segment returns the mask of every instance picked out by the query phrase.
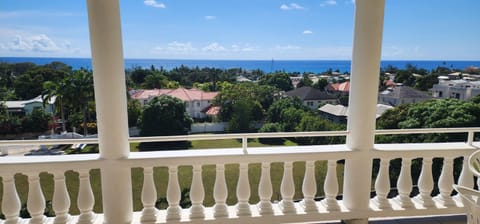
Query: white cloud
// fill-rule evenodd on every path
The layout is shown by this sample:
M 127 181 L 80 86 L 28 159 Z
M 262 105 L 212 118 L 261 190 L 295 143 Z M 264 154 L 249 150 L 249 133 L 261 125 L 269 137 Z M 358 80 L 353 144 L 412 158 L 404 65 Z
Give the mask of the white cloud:
M 251 47 L 247 45 L 243 46 L 241 46 L 237 44 L 233 44 L 231 47 L 231 51 L 236 52 L 250 52 L 255 51 L 255 48 Z
M 54 41 L 44 34 L 32 36 L 25 38 L 20 35 L 16 35 L 10 43 L 4 44 L 4 49 L 10 51 L 23 51 L 46 52 L 51 52 L 60 51 L 61 49 Z
M 304 7 L 298 4 L 294 3 L 289 3 L 291 4 L 282 4 L 280 7 L 281 10 L 299 10 L 304 9 Z
M 300 46 L 292 45 L 287 45 L 281 46 L 283 45 L 279 45 L 275 46 L 275 48 L 276 50 L 280 50 L 284 51 L 285 50 L 300 50 L 301 48 Z
M 157 8 L 166 8 L 165 4 L 156 2 L 156 0 L 144 0 L 144 4 L 147 6 L 149 6 Z
M 209 15 L 204 17 L 206 21 L 207 20 L 215 20 L 216 18 L 216 16 Z
M 168 42 L 167 47 L 161 48 L 163 47 L 157 47 L 154 49 L 160 51 L 177 52 L 189 52 L 196 51 L 196 49 L 192 46 L 193 45 L 189 42 L 184 43 L 175 41 L 170 43 L 169 44 Z
M 308 35 L 313 34 L 313 31 L 309 30 L 305 30 L 304 29 L 303 34 Z
M 226 48 L 219 44 L 220 43 L 214 42 L 202 48 L 202 51 L 208 51 L 217 52 L 226 51 Z
M 329 6 L 333 6 L 337 4 L 337 1 L 335 0 L 327 0 L 320 4 L 321 7 Z

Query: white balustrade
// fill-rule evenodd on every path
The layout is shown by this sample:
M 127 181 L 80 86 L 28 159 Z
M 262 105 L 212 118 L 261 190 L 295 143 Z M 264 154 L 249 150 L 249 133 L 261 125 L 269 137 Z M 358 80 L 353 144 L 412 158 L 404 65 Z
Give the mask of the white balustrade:
M 319 210 L 318 209 L 314 200 L 314 199 L 316 192 L 315 168 L 315 161 L 307 161 L 305 167 L 305 175 L 303 180 L 302 189 L 303 194 L 304 198 L 301 203 L 302 206 L 305 212 L 316 212 Z
M 38 173 L 28 173 L 29 190 L 27 202 L 27 208 L 30 214 L 31 218 L 29 222 L 31 224 L 40 224 L 44 222 L 46 218 L 43 214 L 45 209 L 46 203 L 45 205 L 45 200 L 40 184 L 39 176 Z
M 237 185 L 237 199 L 238 201 L 236 206 L 237 210 L 237 215 L 240 216 L 247 216 L 251 215 L 250 205 L 248 201 L 250 197 L 250 187 L 248 175 L 248 164 L 246 163 L 241 163 L 239 167 L 239 177 Z
M 17 193 L 16 187 L 15 186 L 14 175 L 3 175 L 2 178 L 3 187 L 2 206 L 2 211 L 5 216 L 5 224 L 17 224 L 20 220 L 19 216 L 19 212 L 21 208 L 21 203 Z
M 434 206 L 434 203 L 432 199 L 431 195 L 434 185 L 434 183 L 432 173 L 432 158 L 423 158 L 422 163 L 422 168 L 421 173 L 419 177 L 418 184 L 419 193 L 415 198 L 415 200 L 419 201 L 424 207 L 430 207 Z
M 268 162 L 263 162 L 261 166 L 261 175 L 259 185 L 259 189 L 258 189 L 260 201 L 257 205 L 259 209 L 259 214 L 264 215 L 273 214 L 271 199 L 273 192 L 270 172 L 270 163 Z
M 440 193 L 439 195 L 434 198 L 443 205 L 446 206 L 453 205 L 454 203 L 453 198 L 452 200 L 451 194 L 453 190 L 454 179 L 453 176 L 453 158 L 450 158 L 446 157 L 445 159 L 444 157 L 442 169 L 438 182 L 438 186 Z
M 156 216 L 157 212 L 157 209 L 155 208 L 155 204 L 157 197 L 157 193 L 155 187 L 154 179 L 153 174 L 153 167 L 145 167 L 143 171 L 144 178 L 141 199 L 144 207 L 142 211 L 141 220 L 142 223 L 152 223 L 156 222 L 157 218 Z
M 205 217 L 204 210 L 203 202 L 205 193 L 202 178 L 202 166 L 200 165 L 194 165 L 193 168 L 193 174 L 191 187 L 190 192 L 190 197 L 192 204 L 191 208 L 190 209 L 190 218 L 193 219 L 202 219 Z
M 94 196 L 91 188 L 89 170 L 78 170 L 80 186 L 79 184 L 78 202 L 77 200 L 79 211 L 80 209 L 80 215 L 78 219 L 78 224 L 92 224 L 95 219 L 95 215 L 92 210 L 94 205 Z
M 336 169 L 337 165 L 335 160 L 329 160 L 328 163 L 327 170 L 327 174 L 326 176 L 324 185 L 325 199 L 320 202 L 325 206 L 325 208 L 329 211 L 338 211 L 340 208 L 336 199 L 336 197 L 338 193 L 338 183 Z
M 410 197 L 410 194 L 412 190 L 412 186 L 411 167 L 411 159 L 409 158 L 402 158 L 400 175 L 399 175 L 397 183 L 398 195 L 395 199 L 399 203 L 402 208 L 408 208 L 413 207 L 413 204 Z
M 283 213 L 292 213 L 296 212 L 295 207 L 293 201 L 293 199 L 295 191 L 295 187 L 293 177 L 293 163 L 291 162 L 285 162 L 284 165 L 284 171 L 282 180 L 281 185 L 281 193 L 282 199 L 279 204 L 280 207 Z
M 463 156 L 462 169 L 458 181 L 458 185 L 464 186 L 472 188 L 474 187 L 474 181 L 473 174 L 470 170 L 468 166 L 468 156 Z
M 177 166 L 170 166 L 168 169 L 169 173 L 169 177 L 167 189 L 167 196 L 168 205 L 166 219 L 167 221 L 174 220 L 178 220 L 182 217 L 180 216 L 181 210 L 181 208 L 179 204 L 181 199 L 181 191 L 178 179 L 178 170 Z
M 388 209 L 392 208 L 387 198 L 388 195 L 390 191 L 390 184 L 389 171 L 390 159 L 385 158 L 381 158 L 383 159 L 380 159 L 380 165 L 378 174 L 375 183 L 375 187 L 376 195 L 373 201 L 379 209 Z
M 54 192 L 52 202 L 52 207 L 55 211 L 55 215 L 54 224 L 64 224 L 69 222 L 71 218 L 68 213 L 70 206 L 70 199 L 66 185 L 65 177 L 65 173 L 61 171 L 53 172 L 54 178 Z
M 216 167 L 216 175 L 213 194 L 214 193 L 215 204 L 214 209 L 214 217 L 227 217 L 228 215 L 226 200 L 228 196 L 228 191 L 226 183 L 225 174 L 225 165 L 223 164 L 217 164 Z

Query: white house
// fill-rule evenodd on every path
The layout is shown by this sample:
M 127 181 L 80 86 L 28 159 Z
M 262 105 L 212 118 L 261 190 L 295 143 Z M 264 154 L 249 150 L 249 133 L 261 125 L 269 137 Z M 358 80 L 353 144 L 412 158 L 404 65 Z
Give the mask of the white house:
M 158 89 L 142 90 L 138 90 L 132 91 L 131 98 L 138 100 L 141 104 L 143 106 L 149 102 L 153 98 L 159 96 L 166 95 L 177 98 L 185 102 L 186 108 L 187 113 L 193 118 L 202 118 L 206 117 L 205 109 L 211 105 L 218 92 L 205 92 L 201 90 L 193 88 L 194 89 L 178 88 L 176 89 Z
M 47 113 L 51 113 L 53 114 L 55 110 L 54 104 L 56 99 L 56 97 L 52 97 L 44 106 L 43 100 L 41 96 L 38 96 L 34 98 L 29 100 L 17 101 L 5 101 L 3 102 L 7 108 L 7 110 L 9 114 L 21 115 L 27 115 L 31 114 L 34 109 L 37 108 L 43 108 Z
M 439 98 L 444 99 L 449 98 L 453 98 L 461 100 L 467 100 L 477 95 L 480 95 L 480 81 L 455 80 L 440 80 L 439 84 L 434 84 L 430 90 L 434 98 Z

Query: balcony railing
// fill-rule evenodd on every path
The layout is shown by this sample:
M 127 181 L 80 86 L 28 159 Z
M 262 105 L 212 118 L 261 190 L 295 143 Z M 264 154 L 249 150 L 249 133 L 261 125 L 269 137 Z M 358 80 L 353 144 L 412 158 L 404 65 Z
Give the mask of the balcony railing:
M 212 221 L 218 223 L 232 222 L 241 223 L 278 223 L 360 219 L 367 217 L 385 217 L 459 214 L 464 212 L 463 204 L 457 196 L 452 196 L 454 183 L 474 187 L 474 179 L 465 162 L 457 180 L 454 174 L 454 159 L 464 159 L 480 146 L 480 142 L 474 142 L 474 133 L 480 132 L 479 128 L 443 129 L 377 130 L 376 135 L 443 133 L 468 133 L 467 142 L 392 144 L 376 144 L 373 150 L 366 152 L 349 150 L 345 145 L 329 145 L 266 147 L 256 148 L 248 147 L 248 139 L 272 137 L 343 136 L 348 132 L 266 133 L 176 136 L 130 138 L 129 142 L 136 142 L 231 139 L 242 139 L 242 148 L 222 149 L 161 151 L 151 152 L 134 152 L 127 158 L 112 161 L 116 165 L 133 169 L 141 168 L 143 175 L 143 183 L 133 180 L 133 185 L 142 185 L 141 200 L 144 209 L 133 213 L 133 223 L 161 223 L 173 221 L 192 222 Z M 26 204 L 31 217 L 29 223 L 102 223 L 102 214 L 93 213 L 95 201 L 101 201 L 93 195 L 96 186 L 90 184 L 91 171 L 112 166 L 112 162 L 100 159 L 98 154 L 79 155 L 12 157 L 0 157 L 0 173 L 3 185 L 1 209 L 5 217 L 4 223 L 16 223 L 20 222 L 21 197 L 27 197 Z M 374 193 L 366 210 L 349 210 L 344 204 L 340 195 L 343 172 L 338 161 L 357 159 L 379 162 L 378 174 L 373 177 L 366 173 L 364 179 L 369 179 Z M 189 169 L 192 174 L 190 192 L 191 208 L 180 208 L 181 190 L 179 180 L 179 169 Z M 83 143 L 90 144 L 96 143 L 97 139 L 67 140 L 0 141 L 0 147 L 12 145 L 45 145 Z M 392 190 L 389 173 L 389 163 L 395 159 L 401 159 L 401 168 L 396 185 L 397 196 L 388 197 Z M 421 171 L 417 181 L 418 195 L 412 195 L 413 185 L 411 168 L 413 159 L 421 160 Z M 53 174 L 54 189 L 51 193 L 41 189 L 40 173 Z M 66 171 L 78 172 L 78 195 L 67 187 Z M 28 176 L 28 192 L 18 192 L 15 180 L 17 174 Z M 432 173 L 432 162 L 433 158 L 442 158 L 443 162 L 439 179 L 435 182 Z M 44 216 L 46 194 L 52 195 L 52 207 L 57 216 L 48 218 Z M 160 195 L 165 195 L 169 206 L 164 210 L 155 209 L 155 204 Z M 168 178 L 163 179 L 153 178 L 159 167 L 168 170 Z M 233 175 L 236 179 L 233 184 L 228 181 L 231 177 L 224 167 L 233 165 L 238 173 Z M 248 177 L 254 166 L 259 166 L 259 180 L 254 180 Z M 213 194 L 213 205 L 205 205 L 204 200 L 207 191 Z M 76 202 L 80 214 L 69 214 L 72 200 Z M 326 174 L 320 175 L 318 161 L 324 161 Z M 205 175 L 215 175 L 214 183 L 204 183 Z M 274 189 L 280 189 L 279 201 L 272 200 Z M 237 198 L 234 203 L 227 203 L 227 197 Z M 122 206 L 106 201 L 103 206 Z M 281 180 L 273 181 L 273 174 L 282 176 Z M 292 174 L 302 168 L 301 177 Z M 253 194 L 258 195 L 258 202 L 251 199 Z M 316 193 L 323 189 L 324 195 Z M 357 186 L 343 186 L 344 189 Z M 235 192 L 233 197 L 227 192 Z M 167 186 L 161 189 L 158 185 Z

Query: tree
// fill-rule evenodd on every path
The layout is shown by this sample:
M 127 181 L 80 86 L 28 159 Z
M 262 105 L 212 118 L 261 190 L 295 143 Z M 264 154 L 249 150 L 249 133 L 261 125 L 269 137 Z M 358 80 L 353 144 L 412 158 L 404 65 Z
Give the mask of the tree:
M 14 82 L 15 94 L 22 100 L 28 100 L 36 97 L 40 95 L 41 95 L 43 89 L 41 83 L 45 82 L 42 75 L 36 74 L 31 71 L 28 72 L 17 77 Z
M 279 89 L 284 91 L 288 91 L 293 89 L 293 85 L 291 80 L 289 76 L 285 73 L 275 73 L 273 74 L 269 74 L 264 76 L 260 78 L 260 85 L 268 85 L 273 86 Z
M 159 136 L 182 135 L 188 134 L 193 120 L 188 114 L 185 109 L 185 104 L 180 100 L 176 98 L 164 95 L 162 96 L 153 98 L 150 102 L 145 105 L 141 116 L 140 131 L 140 136 Z M 189 143 L 185 141 L 181 142 L 167 142 L 145 143 L 140 144 L 139 149 L 143 151 L 170 149 L 180 149 L 189 147 Z
M 300 81 L 297 85 L 297 89 L 298 88 L 305 86 L 311 86 L 313 85 L 313 81 L 310 78 L 308 73 L 304 73 L 301 80 Z
M 51 121 L 51 114 L 47 113 L 41 108 L 35 108 L 30 115 L 27 116 L 22 119 L 22 127 L 24 132 L 41 132 L 45 131 L 49 129 L 49 121 Z
M 45 106 L 51 99 L 55 98 L 55 104 L 57 104 L 56 109 L 59 110 L 62 122 L 62 131 L 65 132 L 66 130 L 65 106 L 65 103 L 68 102 L 70 96 L 68 94 L 68 89 L 66 85 L 65 79 L 58 82 L 47 81 L 43 83 L 43 87 L 44 91 L 42 93 L 42 99 Z
M 315 83 L 314 83 L 312 87 L 324 91 L 326 86 L 328 85 L 328 80 L 323 78 L 321 78 Z
M 282 125 L 279 123 L 265 123 L 259 130 L 260 134 L 261 133 L 281 132 L 283 129 Z M 282 138 L 259 138 L 259 142 L 263 144 L 280 145 L 282 145 L 284 141 L 284 139 Z
M 141 105 L 139 101 L 131 99 L 127 101 L 128 119 L 128 126 L 131 127 L 136 126 L 139 118 L 140 118 L 142 111 Z
M 73 109 L 77 109 L 82 115 L 83 120 L 82 124 L 84 135 L 88 134 L 87 124 L 89 112 L 89 102 L 94 100 L 93 76 L 90 71 L 82 70 L 76 70 L 72 75 L 68 76 L 64 79 L 65 83 L 64 90 L 65 99 L 68 99 L 68 102 Z
M 283 111 L 291 107 L 305 111 L 309 109 L 305 107 L 300 99 L 296 97 L 286 97 L 288 98 L 283 98 L 276 101 L 270 106 L 267 112 L 266 120 L 269 122 L 273 123 L 277 123 L 282 122 L 282 118 L 281 117 L 282 111 Z
M 145 77 L 145 81 L 143 84 L 143 88 L 152 89 L 156 88 L 159 89 L 166 86 L 168 82 L 168 80 L 166 76 L 159 72 L 155 72 L 150 74 Z
M 303 116 L 295 129 L 298 131 L 324 131 L 341 130 L 345 130 L 345 127 L 341 125 L 335 124 L 327 120 L 321 118 L 316 115 L 312 114 L 308 114 Z M 296 139 L 297 143 L 303 145 L 309 145 L 330 144 L 339 144 L 344 142 L 344 137 L 302 137 Z

